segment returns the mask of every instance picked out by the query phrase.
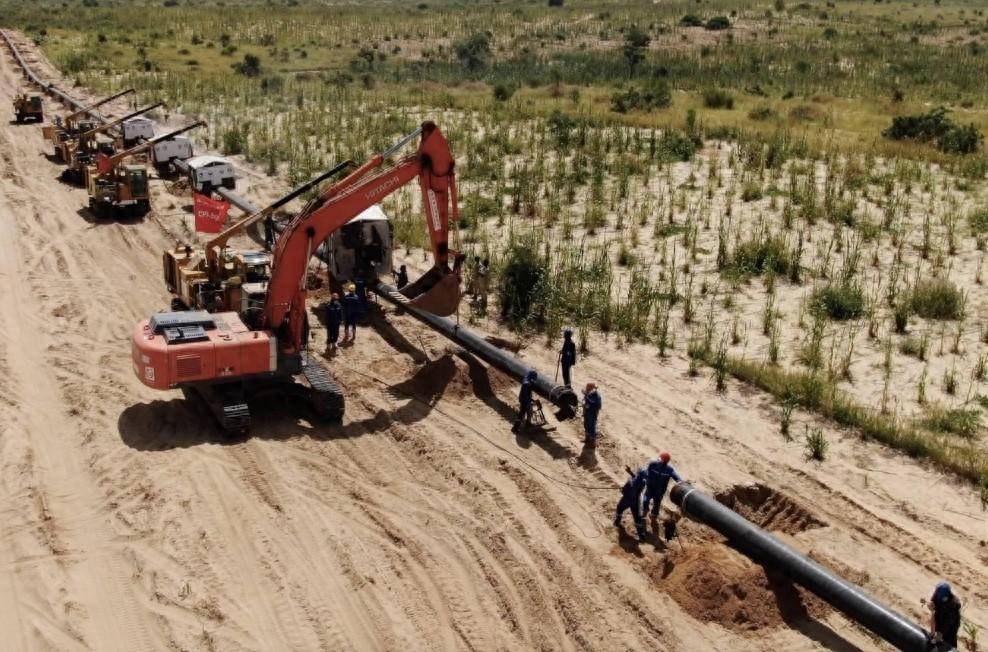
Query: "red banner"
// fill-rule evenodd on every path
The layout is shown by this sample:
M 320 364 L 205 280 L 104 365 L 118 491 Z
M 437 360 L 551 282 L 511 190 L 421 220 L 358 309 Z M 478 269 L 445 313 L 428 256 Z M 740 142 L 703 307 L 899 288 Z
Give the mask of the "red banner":
M 195 228 L 196 232 L 215 233 L 220 232 L 225 224 L 230 206 L 229 202 L 214 199 L 205 195 L 194 193 L 194 204 Z
M 103 152 L 99 152 L 97 158 L 97 171 L 101 174 L 105 174 L 111 171 L 113 167 L 110 162 L 110 157 Z

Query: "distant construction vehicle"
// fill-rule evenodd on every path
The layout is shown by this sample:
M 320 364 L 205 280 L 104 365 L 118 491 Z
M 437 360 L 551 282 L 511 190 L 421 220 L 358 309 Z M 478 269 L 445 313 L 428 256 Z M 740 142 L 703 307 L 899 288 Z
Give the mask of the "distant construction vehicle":
M 203 398 L 225 431 L 242 433 L 250 424 L 248 401 L 259 393 L 272 390 L 305 396 L 318 416 L 336 421 L 343 416 L 343 395 L 324 369 L 307 355 L 308 325 L 305 281 L 310 260 L 319 245 L 367 209 L 410 182 L 417 180 L 423 195 L 423 207 L 433 249 L 435 267 L 402 291 L 413 305 L 437 315 L 454 314 L 461 298 L 459 268 L 463 257 L 448 249 L 449 221 L 458 219 L 454 165 L 446 140 L 434 123 L 424 123 L 422 127 L 376 156 L 310 201 L 280 234 L 270 263 L 245 256 L 226 267 L 221 249 L 209 244 L 204 252 L 181 246 L 179 255 L 165 254 L 165 278 L 184 304 L 202 310 L 161 312 L 138 324 L 132 335 L 132 357 L 135 374 L 146 386 L 163 390 L 176 388 Z M 392 241 L 341 238 L 338 246 L 354 246 L 352 273 L 370 281 L 391 271 L 381 265 Z M 418 135 L 422 135 L 417 153 L 402 158 L 392 167 L 378 170 L 387 158 Z M 257 220 L 273 207 L 266 207 L 227 230 L 239 230 L 245 222 Z M 245 276 L 235 279 L 227 274 L 238 271 Z M 243 289 L 238 296 L 231 291 L 239 284 Z M 256 281 L 259 292 L 245 287 Z M 222 246 L 228 233 L 216 237 Z M 212 292 L 216 298 L 205 299 L 204 292 Z
M 241 219 L 213 237 L 202 248 L 181 244 L 163 254 L 164 279 L 167 287 L 173 295 L 172 310 L 206 310 L 212 312 L 223 310 L 236 310 L 249 324 L 252 318 L 252 306 L 263 306 L 270 270 L 272 255 L 264 250 L 235 250 L 227 247 L 227 241 L 325 180 L 338 174 L 353 164 L 348 161 L 333 168 L 293 190 L 269 205 Z
M 188 173 L 190 184 L 196 191 L 202 194 L 210 194 L 213 189 L 223 187 L 231 190 L 235 188 L 236 180 L 234 167 L 228 159 L 222 157 L 210 155 L 203 155 L 191 158 L 185 161 L 188 168 Z
M 157 143 L 204 125 L 201 120 L 174 131 L 157 137 L 131 148 L 112 155 L 98 154 L 95 163 L 85 166 L 85 183 L 89 196 L 89 209 L 95 216 L 102 217 L 123 210 L 136 210 L 139 215 L 145 215 L 150 208 L 150 196 L 146 163 L 129 163 L 125 161 L 146 152 Z
M 67 163 L 67 167 L 62 174 L 62 179 L 76 183 L 83 183 L 85 167 L 92 164 L 99 150 L 110 156 L 123 147 L 123 142 L 117 142 L 111 139 L 103 143 L 102 147 L 97 146 L 98 137 L 118 125 L 124 125 L 133 118 L 161 106 L 160 102 L 140 109 L 120 118 L 101 124 L 79 134 L 73 138 L 70 134 L 57 145 L 61 153 L 58 157 Z
M 121 134 L 124 147 L 131 147 L 137 144 L 142 140 L 149 140 L 155 136 L 155 124 L 153 120 L 145 117 L 135 117 L 125 119 L 121 126 Z
M 175 161 L 179 160 L 188 162 L 194 155 L 192 143 L 189 139 L 180 136 L 156 143 L 151 150 L 151 161 L 160 177 L 171 173 Z
M 13 104 L 16 123 L 23 123 L 29 120 L 34 120 L 41 123 L 44 119 L 43 108 L 43 104 L 41 96 L 35 95 L 19 94 L 14 97 Z
M 56 159 L 63 162 L 70 162 L 71 158 L 65 158 L 66 153 L 61 144 L 67 140 L 73 140 L 81 133 L 92 129 L 105 122 L 102 118 L 91 118 L 91 113 L 104 104 L 124 96 L 136 92 L 131 88 L 112 95 L 90 105 L 84 107 L 62 118 L 56 116 L 55 124 L 42 127 L 44 137 L 52 143 Z

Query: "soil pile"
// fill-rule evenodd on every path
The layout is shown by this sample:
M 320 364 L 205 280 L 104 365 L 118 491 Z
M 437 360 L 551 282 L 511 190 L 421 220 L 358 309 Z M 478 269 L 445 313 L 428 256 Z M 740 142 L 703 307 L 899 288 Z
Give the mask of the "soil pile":
M 795 587 L 784 579 L 766 571 L 729 547 L 715 543 L 706 543 L 670 553 L 667 563 L 671 568 L 662 587 L 686 612 L 700 621 L 716 623 L 736 631 L 756 631 L 792 623 L 800 619 L 825 615 L 829 609 L 825 604 Z

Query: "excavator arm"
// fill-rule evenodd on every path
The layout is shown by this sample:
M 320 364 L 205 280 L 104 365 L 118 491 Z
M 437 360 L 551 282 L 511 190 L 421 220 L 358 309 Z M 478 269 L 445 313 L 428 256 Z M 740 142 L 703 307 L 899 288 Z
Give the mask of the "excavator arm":
M 148 112 L 163 105 L 163 102 L 157 102 L 109 122 L 107 122 L 79 135 L 80 142 L 85 141 L 95 136 L 100 133 L 103 133 L 127 120 Z
M 105 104 L 111 101 L 132 93 L 136 92 L 134 88 L 129 88 L 84 107 L 66 116 L 63 121 L 68 128 L 72 128 L 77 118 L 90 114 L 96 109 Z
M 331 187 L 299 214 L 282 234 L 275 247 L 273 266 L 265 308 L 265 326 L 277 334 L 286 352 L 296 352 L 302 349 L 305 326 L 305 276 L 309 261 L 319 244 L 357 215 L 417 178 L 420 186 L 434 256 L 435 266 L 431 273 L 443 284 L 442 290 L 454 295 L 453 311 L 459 300 L 458 256 L 453 270 L 449 268 L 450 253 L 448 246 L 449 220 L 458 221 L 454 163 L 447 141 L 435 124 L 426 121 L 420 129 L 421 139 L 417 152 L 401 159 L 392 167 L 373 172 L 383 161 L 383 155 L 378 155 L 347 177 Z M 447 310 L 450 302 L 438 302 Z M 430 288 L 419 288 L 424 292 Z
M 247 216 L 230 226 L 208 241 L 205 246 L 206 257 L 209 267 L 214 269 L 219 263 L 219 257 L 220 253 L 230 239 L 247 228 L 270 215 L 279 208 L 317 185 L 326 179 L 335 175 L 352 166 L 354 162 L 347 160 L 337 165 L 302 185 L 294 189 L 271 204 Z

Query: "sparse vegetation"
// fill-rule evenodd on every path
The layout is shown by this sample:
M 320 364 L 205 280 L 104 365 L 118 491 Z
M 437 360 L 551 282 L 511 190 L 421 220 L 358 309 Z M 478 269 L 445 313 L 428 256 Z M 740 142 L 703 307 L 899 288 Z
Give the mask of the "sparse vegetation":
M 984 376 L 985 330 L 981 260 L 988 245 L 988 212 L 979 193 L 988 165 L 980 135 L 988 123 L 983 53 L 942 39 L 937 27 L 913 40 L 877 38 L 890 28 L 862 2 L 839 3 L 851 23 L 833 11 L 806 24 L 807 9 L 782 1 L 763 7 L 772 17 L 718 4 L 665 3 L 603 10 L 586 21 L 586 7 L 573 2 L 455 8 L 435 4 L 385 13 L 372 6 L 340 6 L 331 18 L 304 1 L 278 10 L 291 18 L 284 25 L 253 5 L 216 23 L 203 19 L 214 10 L 182 1 L 150 18 L 131 6 L 50 8 L 45 31 L 30 29 L 56 63 L 84 84 L 109 91 L 128 86 L 208 119 L 207 145 L 297 181 L 337 161 L 379 151 L 425 118 L 437 121 L 455 146 L 462 210 L 458 249 L 491 257 L 498 315 L 515 329 L 551 331 L 561 320 L 655 347 L 661 356 L 681 355 L 688 338 L 678 334 L 684 323 L 703 330 L 712 304 L 725 306 L 721 321 L 690 364 L 713 363 L 717 388 L 729 374 L 765 388 L 773 374 L 825 394 L 793 403 L 970 478 L 985 464 L 980 442 L 929 426 L 927 406 L 952 404 Z M 403 191 L 385 203 L 399 241 L 409 249 L 426 246 L 416 194 Z M 12 25 L 41 25 L 31 3 L 3 4 Z M 124 53 L 111 61 L 99 54 L 110 46 Z M 888 380 L 889 369 L 909 387 Z

